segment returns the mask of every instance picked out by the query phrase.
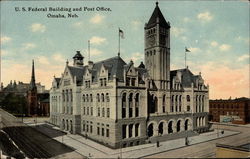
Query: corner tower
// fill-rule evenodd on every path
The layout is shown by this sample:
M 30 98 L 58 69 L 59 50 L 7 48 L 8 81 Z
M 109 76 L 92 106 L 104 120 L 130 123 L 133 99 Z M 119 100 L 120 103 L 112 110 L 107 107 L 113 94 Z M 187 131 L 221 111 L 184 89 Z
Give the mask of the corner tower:
M 149 72 L 150 77 L 153 82 L 154 82 L 157 89 L 166 89 L 169 84 L 170 78 L 170 23 L 166 21 L 158 5 L 158 2 L 156 2 L 156 6 L 149 20 L 145 25 L 144 29 L 145 39 L 145 62 L 146 68 Z

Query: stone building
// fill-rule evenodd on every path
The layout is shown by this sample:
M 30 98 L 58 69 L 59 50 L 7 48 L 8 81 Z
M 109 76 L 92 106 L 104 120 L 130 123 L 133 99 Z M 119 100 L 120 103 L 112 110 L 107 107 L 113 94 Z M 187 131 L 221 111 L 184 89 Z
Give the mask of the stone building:
M 50 122 L 69 132 L 81 134 L 106 145 L 115 148 L 124 147 L 142 144 L 146 142 L 153 142 L 195 135 L 198 132 L 203 132 L 208 130 L 208 115 L 209 87 L 205 85 L 201 74 L 195 75 L 187 68 L 170 71 L 170 23 L 166 21 L 160 10 L 157 2 L 156 6 L 149 20 L 145 25 L 144 29 L 145 33 L 145 47 L 144 60 L 145 66 L 142 62 L 138 67 L 134 65 L 133 61 L 126 63 L 119 55 L 97 62 L 90 61 L 86 64 L 83 63 L 84 58 L 78 50 L 73 59 L 73 67 L 67 62 L 63 73 L 60 78 L 54 78 L 50 92 Z
M 237 124 L 245 124 L 250 123 L 250 99 L 248 98 L 243 98 L 245 97 L 241 98 L 240 98 L 224 100 L 220 99 L 216 100 L 210 100 L 209 103 L 209 110 L 210 120 L 216 122 L 231 122 Z

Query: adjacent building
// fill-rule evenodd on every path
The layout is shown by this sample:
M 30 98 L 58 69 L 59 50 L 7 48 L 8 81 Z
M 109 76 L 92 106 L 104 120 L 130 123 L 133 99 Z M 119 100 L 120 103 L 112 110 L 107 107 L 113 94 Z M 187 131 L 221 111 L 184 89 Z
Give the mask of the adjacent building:
M 34 59 L 32 62 L 32 71 L 31 80 L 28 88 L 27 95 L 27 101 L 28 113 L 26 113 L 30 116 L 49 116 L 49 97 L 49 93 L 45 92 L 41 93 L 38 92 L 37 86 L 35 82 L 35 72 Z
M 230 99 L 226 100 L 221 100 L 223 99 L 217 100 L 210 100 L 209 103 L 209 108 L 210 120 L 216 122 L 231 122 L 237 124 L 243 124 L 250 123 L 250 99 L 248 98 L 243 98 Z
M 84 65 L 84 58 L 78 50 L 74 56 L 72 66 L 67 62 L 64 70 L 60 78 L 54 78 L 50 92 L 50 122 L 58 126 L 63 130 L 80 134 L 111 147 L 115 148 L 124 147 L 159 141 L 172 139 L 194 135 L 198 132 L 204 132 L 208 130 L 209 94 L 209 87 L 205 84 L 201 74 L 195 75 L 187 68 L 174 70 L 170 71 L 170 23 L 166 21 L 162 14 L 157 2 L 154 10 L 149 20 L 145 25 L 144 30 L 145 43 L 144 62 L 137 66 L 131 61 L 127 63 L 119 55 L 97 62 L 89 61 Z

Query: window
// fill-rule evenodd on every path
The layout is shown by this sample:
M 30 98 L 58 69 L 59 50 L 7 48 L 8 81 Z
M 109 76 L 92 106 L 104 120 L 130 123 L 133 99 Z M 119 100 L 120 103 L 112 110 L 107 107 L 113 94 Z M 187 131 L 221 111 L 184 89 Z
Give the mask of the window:
M 122 100 L 122 118 L 125 118 L 126 116 L 126 93 L 123 93 Z
M 126 77 L 126 86 L 129 86 L 130 84 L 130 78 L 128 77 Z
M 89 129 L 87 128 L 89 128 L 87 123 L 86 127 L 86 131 L 87 133 Z
M 126 138 L 126 125 L 122 125 L 122 137 L 123 139 Z
M 104 102 L 105 101 L 103 92 L 101 95 L 102 102 Z
M 132 137 L 133 125 L 134 124 L 130 124 L 129 127 L 129 137 Z
M 135 99 L 135 117 L 138 117 L 139 115 L 139 93 L 137 93 Z
M 108 85 L 107 84 L 106 78 L 104 78 L 104 86 Z
M 83 107 L 83 113 L 85 116 L 85 107 Z
M 91 93 L 90 96 L 90 102 L 93 102 L 93 98 Z
M 97 102 L 100 102 L 100 96 L 98 92 L 97 97 Z
M 100 79 L 100 86 L 103 86 L 103 81 L 104 80 Z
M 187 95 L 187 102 L 190 102 L 190 97 L 191 96 Z
M 110 108 L 107 108 L 107 118 L 111 117 L 110 116 Z
M 190 106 L 188 104 L 187 109 L 187 111 L 190 111 Z
M 102 108 L 102 117 L 105 117 L 105 108 Z
M 135 127 L 135 136 L 136 138 L 139 134 L 139 124 L 136 124 Z
M 106 129 L 106 137 L 109 137 L 109 129 Z
M 93 107 L 91 107 L 91 117 L 93 114 Z
M 100 135 L 100 127 L 97 127 L 97 135 Z
M 93 131 L 93 128 L 91 124 L 90 126 L 90 133 L 94 132 Z
M 106 101 L 109 102 L 110 102 L 109 95 L 110 94 L 106 93 Z
M 100 116 L 100 107 L 98 107 L 98 116 Z
M 104 136 L 104 128 L 102 128 L 102 136 Z
M 129 117 L 132 117 L 133 110 L 132 105 L 133 95 L 134 94 L 130 93 L 129 98 Z
M 134 78 L 130 79 L 132 80 L 131 83 L 132 81 L 131 85 L 134 86 L 135 86 L 136 79 Z
M 83 120 L 83 124 L 82 131 L 85 131 L 85 122 Z

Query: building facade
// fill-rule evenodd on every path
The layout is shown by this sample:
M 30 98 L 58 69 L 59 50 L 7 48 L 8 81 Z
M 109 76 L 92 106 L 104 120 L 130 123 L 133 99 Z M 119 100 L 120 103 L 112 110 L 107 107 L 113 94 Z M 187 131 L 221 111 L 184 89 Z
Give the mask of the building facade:
M 223 99 L 217 100 L 210 100 L 209 103 L 209 110 L 210 120 L 216 122 L 231 122 L 237 124 L 245 124 L 250 123 L 250 99 L 248 98 L 237 98 L 239 99 L 235 99 L 221 100 Z
M 145 25 L 144 29 L 145 33 L 145 47 L 144 60 L 145 66 L 142 62 L 137 68 L 132 61 L 126 63 L 119 55 L 96 63 L 89 61 L 85 66 L 83 62 L 84 58 L 78 50 L 73 59 L 73 67 L 66 62 L 65 70 L 60 78 L 54 78 L 50 92 L 50 122 L 69 132 L 81 134 L 105 145 L 115 148 L 124 147 L 165 140 L 172 139 L 194 135 L 198 132 L 204 132 L 208 130 L 208 116 L 209 86 L 204 84 L 201 74 L 195 75 L 187 68 L 170 71 L 170 23 L 166 21 L 160 10 L 157 2 L 156 6 L 149 20 Z

